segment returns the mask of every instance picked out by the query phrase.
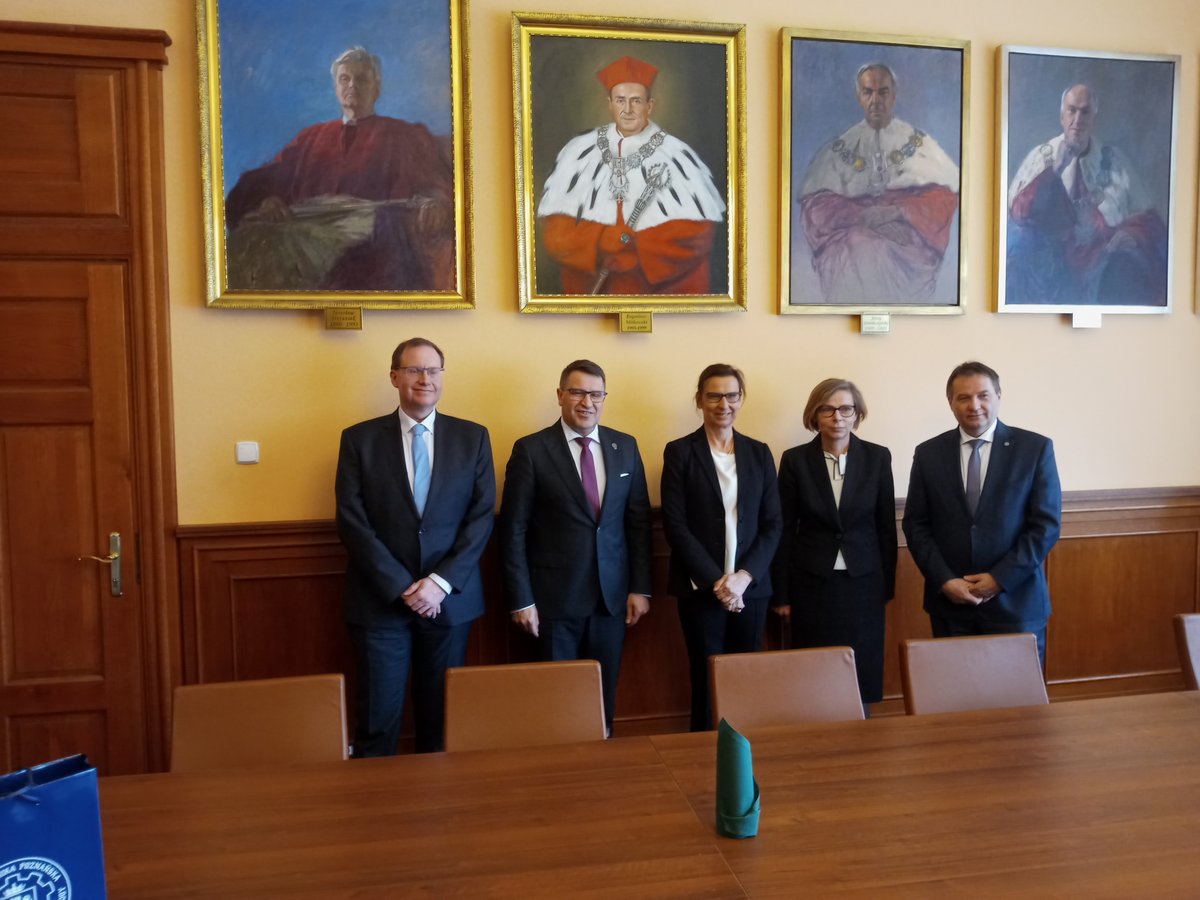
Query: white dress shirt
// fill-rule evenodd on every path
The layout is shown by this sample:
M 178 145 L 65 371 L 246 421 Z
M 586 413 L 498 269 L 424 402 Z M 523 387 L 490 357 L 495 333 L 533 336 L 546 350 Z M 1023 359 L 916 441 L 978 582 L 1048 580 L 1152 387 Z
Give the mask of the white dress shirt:
M 823 455 L 826 463 L 826 467 L 830 480 L 835 501 L 835 507 L 840 508 L 840 502 L 848 459 L 848 453 L 843 453 L 838 457 L 827 451 L 823 451 Z M 833 566 L 834 571 L 845 571 L 847 567 L 840 546 Z
M 980 489 L 982 490 L 986 477 L 990 456 L 990 451 L 994 437 L 997 422 L 995 419 L 987 430 L 982 434 L 976 437 L 968 434 L 960 427 L 960 467 L 964 491 L 966 487 L 968 465 L 972 450 L 971 441 L 980 439 L 985 442 L 979 447 L 980 455 Z
M 582 447 L 576 442 L 576 438 L 584 438 L 588 440 L 594 464 L 597 484 L 598 496 L 603 504 L 606 484 L 606 471 L 603 454 L 600 450 L 600 444 L 598 426 L 594 428 L 591 434 L 586 436 L 578 433 L 569 427 L 564 421 L 560 420 L 562 429 L 572 455 L 576 472 L 582 480 L 580 462 Z

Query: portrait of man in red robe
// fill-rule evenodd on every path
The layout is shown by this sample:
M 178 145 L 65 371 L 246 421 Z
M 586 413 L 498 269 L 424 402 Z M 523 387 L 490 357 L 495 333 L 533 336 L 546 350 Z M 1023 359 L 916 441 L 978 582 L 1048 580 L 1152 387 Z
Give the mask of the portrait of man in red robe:
M 382 67 L 379 58 L 360 45 L 343 52 L 331 65 L 333 93 L 341 112 L 340 117 L 302 129 L 270 162 L 242 173 L 225 199 L 228 280 L 230 289 L 277 291 L 455 291 L 454 177 L 448 149 L 425 125 L 375 113 L 382 86 Z
M 563 294 L 602 295 L 701 295 L 726 291 L 726 284 L 713 285 L 713 247 L 725 224 L 726 198 L 709 167 L 693 147 L 657 124 L 652 117 L 656 106 L 654 87 L 660 69 L 648 62 L 626 54 L 596 71 L 609 121 L 575 136 L 561 148 L 544 183 L 537 205 L 539 253 L 548 255 L 557 264 Z

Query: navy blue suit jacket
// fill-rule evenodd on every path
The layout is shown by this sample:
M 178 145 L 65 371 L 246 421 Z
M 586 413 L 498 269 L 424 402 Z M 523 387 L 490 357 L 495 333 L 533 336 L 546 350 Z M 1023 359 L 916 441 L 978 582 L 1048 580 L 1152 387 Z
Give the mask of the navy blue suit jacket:
M 862 440 L 852 433 L 840 502 L 836 502 L 819 434 L 811 442 L 786 450 L 780 461 L 779 487 L 785 532 L 780 546 L 776 568 L 778 601 L 781 606 L 799 599 L 790 584 L 796 571 L 821 578 L 831 578 L 840 548 L 850 577 L 881 573 L 884 591 L 881 602 L 894 597 L 898 539 L 895 524 L 895 495 L 890 452 L 886 447 Z
M 665 536 L 672 550 L 667 588 L 674 597 L 690 596 L 693 583 L 706 590 L 725 574 L 725 513 L 721 491 L 704 427 L 665 446 L 661 488 L 661 499 Z M 736 569 L 744 569 L 754 578 L 743 599 L 769 598 L 772 594 L 771 565 L 782 528 L 774 462 L 769 446 L 734 431 L 734 448 L 737 479 L 737 536 Z
M 599 521 L 594 517 L 559 420 L 553 426 L 517 440 L 507 466 L 500 519 L 504 576 L 509 609 L 514 611 L 536 604 L 540 618 L 582 618 L 594 614 L 601 599 L 611 615 L 624 615 L 628 593 L 651 594 L 650 539 L 650 508 L 644 469 L 634 437 L 599 425 L 598 436 L 605 466 L 606 480 Z
M 1050 615 L 1050 598 L 1043 564 L 1059 536 L 1061 519 L 1061 490 L 1052 443 L 1047 437 L 997 422 L 984 482 L 974 520 L 968 511 L 962 474 L 960 433 L 957 428 L 922 443 L 915 450 L 903 526 L 913 558 L 925 577 L 924 610 L 942 618 L 1043 626 Z M 1003 588 L 1001 594 L 978 606 L 954 604 L 940 592 L 943 584 L 954 577 L 989 572 Z
M 434 428 L 434 452 L 430 488 L 423 517 L 417 514 L 406 469 L 399 416 L 395 413 L 356 424 L 342 433 L 336 479 L 336 526 L 349 557 L 344 596 L 344 618 L 350 624 L 371 627 L 396 627 L 415 615 L 399 597 L 412 583 L 434 572 L 453 586 L 433 624 L 449 626 L 468 622 L 484 614 L 484 599 L 479 564 L 494 523 L 496 491 L 489 432 L 481 425 L 438 412 Z

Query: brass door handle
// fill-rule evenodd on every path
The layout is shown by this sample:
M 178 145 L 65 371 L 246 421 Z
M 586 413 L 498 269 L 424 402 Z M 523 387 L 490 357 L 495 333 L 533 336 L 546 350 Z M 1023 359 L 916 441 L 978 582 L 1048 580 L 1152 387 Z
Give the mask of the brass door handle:
M 122 552 L 121 534 L 113 531 L 109 536 L 109 553 L 106 557 L 102 557 L 90 555 L 77 557 L 78 561 L 91 560 L 110 566 L 110 592 L 112 597 L 122 597 L 123 590 L 121 558 Z
M 106 564 L 110 564 L 120 559 L 119 554 L 111 554 L 107 557 L 89 556 L 78 557 L 77 559 L 81 561 L 86 560 L 92 560 Z

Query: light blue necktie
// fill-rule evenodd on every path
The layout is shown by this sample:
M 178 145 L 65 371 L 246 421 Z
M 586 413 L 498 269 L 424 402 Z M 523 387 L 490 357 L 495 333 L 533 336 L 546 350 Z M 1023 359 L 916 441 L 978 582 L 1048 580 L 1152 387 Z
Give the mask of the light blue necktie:
M 423 423 L 417 423 L 412 430 L 412 453 L 414 470 L 413 481 L 413 497 L 419 514 L 423 514 L 429 492 L 430 482 L 430 463 L 428 450 L 424 437 L 428 429 Z

